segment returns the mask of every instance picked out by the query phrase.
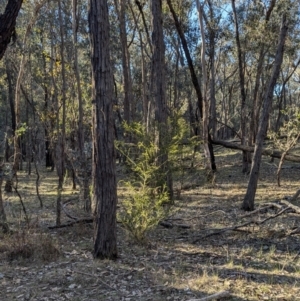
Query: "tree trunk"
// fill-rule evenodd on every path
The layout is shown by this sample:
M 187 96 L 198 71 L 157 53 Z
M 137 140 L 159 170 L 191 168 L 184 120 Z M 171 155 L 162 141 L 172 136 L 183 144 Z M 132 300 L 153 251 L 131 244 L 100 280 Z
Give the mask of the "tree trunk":
M 74 55 L 74 69 L 76 80 L 77 95 L 78 109 L 78 141 L 79 157 L 80 155 L 79 162 L 79 167 L 81 178 L 81 182 L 80 189 L 83 200 L 84 206 L 85 211 L 91 212 L 91 201 L 89 193 L 89 184 L 88 173 L 87 168 L 88 170 L 88 164 L 85 152 L 84 151 L 84 143 L 85 141 L 83 123 L 83 103 L 81 86 L 80 73 L 78 63 L 78 50 L 77 52 L 78 44 L 78 39 L 77 37 L 79 17 L 78 18 L 77 5 L 77 0 L 72 0 L 72 18 L 73 22 L 72 25 L 73 33 Z
M 127 43 L 127 38 L 126 27 L 125 16 L 126 0 L 119 0 L 115 0 L 115 4 L 118 15 L 119 21 L 120 38 L 122 51 L 122 60 L 123 78 L 124 84 L 123 82 L 124 90 L 124 121 L 129 124 L 131 120 L 131 113 L 130 103 L 133 99 L 132 98 L 132 87 L 130 67 L 130 57 L 128 48 Z
M 232 5 L 235 27 L 235 35 L 237 47 L 238 58 L 239 72 L 240 83 L 241 103 L 241 109 L 240 113 L 241 119 L 240 118 L 241 130 L 241 141 L 242 145 L 246 145 L 247 141 L 246 140 L 246 97 L 245 84 L 244 67 L 243 54 L 240 42 L 239 33 L 239 29 L 236 10 L 235 4 L 235 0 L 232 0 Z M 247 174 L 248 170 L 248 156 L 247 152 L 243 151 L 242 168 L 242 172 Z
M 63 178 L 65 174 L 65 139 L 66 117 L 66 88 L 67 90 L 66 81 L 65 69 L 64 48 L 64 29 L 63 18 L 62 13 L 61 0 L 58 0 L 58 10 L 60 29 L 60 36 L 61 40 L 60 47 L 61 69 L 62 81 L 62 100 L 61 98 L 62 106 L 62 120 L 61 124 L 59 120 L 60 118 L 58 113 L 57 118 L 57 127 L 58 139 L 56 147 L 56 159 L 55 161 L 56 165 L 56 169 L 58 177 L 57 198 L 57 206 L 56 225 L 59 226 L 61 222 L 61 203 L 63 184 Z
M 5 142 L 6 138 L 3 132 L 0 132 L 0 226 L 2 227 L 3 231 L 4 232 L 8 232 L 8 226 L 6 222 L 6 216 L 4 208 L 3 200 L 2 195 L 2 186 L 4 175 L 3 167 L 5 155 Z
M 113 109 L 114 100 L 113 93 L 113 77 L 111 64 L 109 47 L 110 36 L 109 32 L 110 28 L 108 14 L 108 5 L 107 0 L 90 0 L 89 17 L 89 21 L 91 44 L 92 82 L 92 88 L 93 96 L 92 100 L 93 110 L 93 200 L 95 220 L 94 235 L 94 258 L 105 259 L 115 259 L 117 255 L 116 220 L 117 193 L 114 140 L 114 122 L 113 118 L 114 114 Z
M 253 94 L 253 103 L 251 121 L 250 127 L 249 140 L 250 144 L 255 143 L 256 136 L 258 128 L 259 112 L 261 105 L 260 107 L 259 98 L 259 92 L 260 82 L 263 70 L 263 66 L 265 55 L 265 45 L 266 44 L 262 43 L 258 59 L 256 72 L 255 83 Z M 271 14 L 275 6 L 276 2 L 276 0 L 271 0 L 270 5 L 266 14 L 265 22 L 265 26 L 269 22 Z
M 2 59 L 7 47 L 10 42 L 11 38 L 15 33 L 16 19 L 17 17 L 22 4 L 23 0 L 8 0 L 8 2 L 6 6 L 4 14 L 0 14 L 0 60 Z
M 143 40 L 143 36 L 141 31 L 138 27 L 138 21 L 130 1 L 128 3 L 130 8 L 135 25 L 137 27 L 139 38 L 140 47 L 141 55 L 141 78 L 142 94 L 143 114 L 143 123 L 145 127 L 147 134 L 149 131 L 149 121 L 150 111 L 149 106 L 150 102 L 149 101 L 149 97 L 147 81 L 147 72 L 146 63 L 145 52 L 146 54 L 145 46 Z
M 282 19 L 282 24 L 280 32 L 279 40 L 272 73 L 265 96 L 261 115 L 259 123 L 259 127 L 257 135 L 253 158 L 251 168 L 250 177 L 247 190 L 243 203 L 242 208 L 245 210 L 250 211 L 254 210 L 254 202 L 257 186 L 259 174 L 262 153 L 263 147 L 263 142 L 266 136 L 270 110 L 271 109 L 274 90 L 276 83 L 280 70 L 283 58 L 285 40 L 287 35 L 288 27 L 285 14 Z
M 197 6 L 199 21 L 201 36 L 202 41 L 201 48 L 201 62 L 203 82 L 202 87 L 203 94 L 202 111 L 202 136 L 204 148 L 204 153 L 205 157 L 207 160 L 207 167 L 209 170 L 209 158 L 208 137 L 209 133 L 208 133 L 209 111 L 209 105 L 207 95 L 207 87 L 208 85 L 207 72 L 205 55 L 206 53 L 206 45 L 204 28 L 203 15 L 203 6 L 201 6 L 199 0 L 197 0 Z
M 151 81 L 154 101 L 155 105 L 155 119 L 157 135 L 157 145 L 159 150 L 158 159 L 158 165 L 161 167 L 162 183 L 159 183 L 159 186 L 167 185 L 170 198 L 172 201 L 173 195 L 173 187 L 171 171 L 169 167 L 167 146 L 169 142 L 168 125 L 168 118 L 165 88 L 166 90 L 165 77 L 165 48 L 162 21 L 162 5 L 160 0 L 151 0 L 152 22 L 152 74 L 151 72 L 152 77 Z
M 167 0 L 167 3 L 169 7 L 171 13 L 173 17 L 175 26 L 178 34 L 180 38 L 181 42 L 185 55 L 188 65 L 190 72 L 191 79 L 197 96 L 197 104 L 199 111 L 200 116 L 202 119 L 203 115 L 203 98 L 200 85 L 195 71 L 193 62 L 190 53 L 186 39 L 175 11 L 172 5 L 171 0 Z M 211 169 L 212 171 L 216 171 L 216 167 L 212 144 L 211 146 L 210 143 L 211 140 L 210 137 L 208 137 L 208 147 L 210 154 Z M 194 132 L 197 133 L 197 128 L 194 128 Z M 197 116 L 195 116 L 196 121 L 197 120 Z

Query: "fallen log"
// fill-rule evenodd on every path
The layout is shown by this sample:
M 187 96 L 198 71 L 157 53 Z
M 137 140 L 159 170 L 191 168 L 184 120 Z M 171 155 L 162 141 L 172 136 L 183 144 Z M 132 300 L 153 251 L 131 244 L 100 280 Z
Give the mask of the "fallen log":
M 254 147 L 252 146 L 248 146 L 235 143 L 227 141 L 221 140 L 212 140 L 212 144 L 216 145 L 220 145 L 226 148 L 234 149 L 239 150 L 250 152 L 254 152 Z M 282 154 L 283 153 L 278 150 L 267 149 L 263 149 L 262 152 L 263 155 L 268 156 L 275 158 L 281 159 Z M 285 157 L 285 160 L 288 161 L 300 163 L 300 156 L 289 154 L 288 153 Z

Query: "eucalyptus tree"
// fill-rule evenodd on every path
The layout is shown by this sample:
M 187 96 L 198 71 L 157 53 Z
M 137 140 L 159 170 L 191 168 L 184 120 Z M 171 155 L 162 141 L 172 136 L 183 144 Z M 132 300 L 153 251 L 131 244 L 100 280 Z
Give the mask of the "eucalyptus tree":
M 158 164 L 161 168 L 161 172 L 163 176 L 160 186 L 167 185 L 170 198 L 173 199 L 173 191 L 172 174 L 169 167 L 167 146 L 169 141 L 169 133 L 168 116 L 166 98 L 165 51 L 165 46 L 163 29 L 162 24 L 163 24 L 162 13 L 162 4 L 160 0 L 151 0 L 152 26 L 152 53 L 151 80 L 152 92 L 155 109 L 155 119 L 156 143 L 158 147 Z
M 279 38 L 272 74 L 270 78 L 267 91 L 266 91 L 259 123 L 258 133 L 256 138 L 256 142 L 253 159 L 251 167 L 250 177 L 246 194 L 244 198 L 243 205 L 243 209 L 248 211 L 254 210 L 254 201 L 258 180 L 261 160 L 263 145 L 264 140 L 267 132 L 267 128 L 269 119 L 269 115 L 272 104 L 273 95 L 276 82 L 279 76 L 281 66 L 283 59 L 285 42 L 288 30 L 288 22 L 287 17 L 285 12 L 282 18 L 282 23 Z
M 110 37 L 110 26 L 108 14 L 108 5 L 107 0 L 90 0 L 89 13 L 89 21 L 91 45 L 92 78 L 93 130 L 93 197 L 95 222 L 94 241 L 94 257 L 102 259 L 106 258 L 113 259 L 117 258 L 116 217 L 117 193 L 114 141 L 114 120 L 113 106 L 114 102 L 113 87 L 113 78 L 112 67 L 110 59 L 110 49 L 109 45 Z
M 7 47 L 11 40 L 12 36 L 16 35 L 15 34 L 16 20 L 23 1 L 24 0 L 8 0 L 5 10 L 3 14 L 0 14 L 0 60 L 2 59 Z
M 246 105 L 246 99 L 245 76 L 245 66 L 246 64 L 245 59 L 245 55 L 243 52 L 241 44 L 240 39 L 239 23 L 236 10 L 235 0 L 231 0 L 232 6 L 233 16 L 235 27 L 235 37 L 237 48 L 238 63 L 239 75 L 240 93 L 241 97 L 240 116 L 241 142 L 242 146 L 247 144 L 246 129 L 247 116 Z M 248 166 L 249 156 L 248 152 L 244 151 L 243 150 L 242 169 L 243 174 L 248 172 Z

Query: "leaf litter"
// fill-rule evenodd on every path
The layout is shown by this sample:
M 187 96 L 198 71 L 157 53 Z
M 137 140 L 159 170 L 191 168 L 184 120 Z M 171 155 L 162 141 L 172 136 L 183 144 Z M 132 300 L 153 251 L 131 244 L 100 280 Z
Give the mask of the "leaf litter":
M 230 296 L 223 299 L 240 301 L 253 300 L 300 300 L 300 267 L 299 234 L 290 235 L 291 231 L 300 225 L 299 213 L 287 212 L 262 224 L 250 224 L 238 230 L 230 230 L 217 234 L 213 232 L 250 220 L 261 221 L 277 213 L 279 209 L 269 208 L 248 216 L 240 208 L 247 185 L 247 176 L 241 175 L 239 163 L 242 157 L 238 153 L 221 151 L 216 155 L 219 171 L 214 184 L 205 184 L 205 172 L 201 166 L 185 175 L 179 198 L 175 202 L 175 212 L 166 222 L 173 227 L 159 226 L 149 233 L 147 243 L 142 246 L 134 243 L 119 223 L 118 226 L 118 240 L 119 258 L 115 261 L 97 261 L 92 258 L 93 229 L 91 224 L 80 224 L 61 229 L 47 230 L 55 220 L 55 174 L 44 171 L 40 189 L 46 208 L 41 210 L 32 188 L 35 180 L 34 175 L 20 174 L 20 193 L 24 184 L 26 188 L 25 204 L 30 214 L 32 227 L 24 231 L 24 245 L 33 248 L 32 255 L 7 256 L 16 246 L 23 247 L 21 243 L 23 222 L 17 198 L 13 194 L 4 196 L 9 222 L 15 232 L 20 235 L 0 236 L 0 300 L 30 300 L 34 301 L 63 300 L 108 300 L 140 301 L 186 300 L 199 299 L 224 290 L 230 291 Z M 298 188 L 300 175 L 296 168 L 283 169 L 281 187 L 276 186 L 275 170 L 264 160 L 256 199 L 257 207 L 293 195 Z M 68 203 L 68 210 L 72 210 L 72 214 L 79 216 L 82 212 L 80 203 L 76 200 Z M 67 200 L 78 194 L 66 186 L 63 197 Z M 51 246 L 60 253 L 49 256 L 42 256 Z

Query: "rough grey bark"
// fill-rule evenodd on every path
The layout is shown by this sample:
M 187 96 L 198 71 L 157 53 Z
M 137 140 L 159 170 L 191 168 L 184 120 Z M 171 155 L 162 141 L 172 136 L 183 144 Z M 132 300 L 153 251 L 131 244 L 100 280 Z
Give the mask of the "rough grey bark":
M 288 26 L 285 14 L 282 19 L 282 23 L 280 33 L 276 54 L 272 73 L 264 99 L 263 106 L 260 118 L 259 125 L 254 152 L 250 175 L 247 190 L 242 206 L 244 210 L 250 211 L 254 210 L 254 202 L 257 186 L 259 174 L 261 160 L 263 148 L 263 142 L 265 138 L 267 131 L 268 124 L 270 111 L 272 104 L 273 95 L 276 82 L 278 78 L 281 66 L 283 59 L 285 40 L 287 35 Z
M 152 24 L 152 78 L 151 80 L 153 97 L 155 105 L 155 117 L 157 141 L 158 149 L 159 147 L 158 163 L 161 168 L 162 182 L 158 184 L 167 184 L 170 199 L 173 199 L 173 190 L 172 175 L 169 167 L 167 146 L 169 138 L 168 127 L 168 118 L 165 88 L 166 90 L 165 77 L 165 48 L 162 21 L 162 4 L 160 0 L 151 0 Z
M 107 0 L 89 0 L 89 21 L 91 45 L 92 78 L 93 130 L 93 195 L 94 215 L 95 219 L 94 226 L 94 250 L 93 254 L 95 258 L 104 259 L 115 259 L 117 255 L 116 218 L 117 195 L 116 190 L 116 170 L 115 163 L 113 106 L 114 102 L 113 95 L 113 77 L 110 58 L 109 43 L 110 38 L 109 29 L 108 7 Z
M 0 60 L 2 59 L 7 47 L 11 40 L 11 38 L 14 34 L 15 32 L 16 20 L 23 1 L 24 0 L 9 0 L 6 6 L 5 10 L 3 14 L 0 14 Z

